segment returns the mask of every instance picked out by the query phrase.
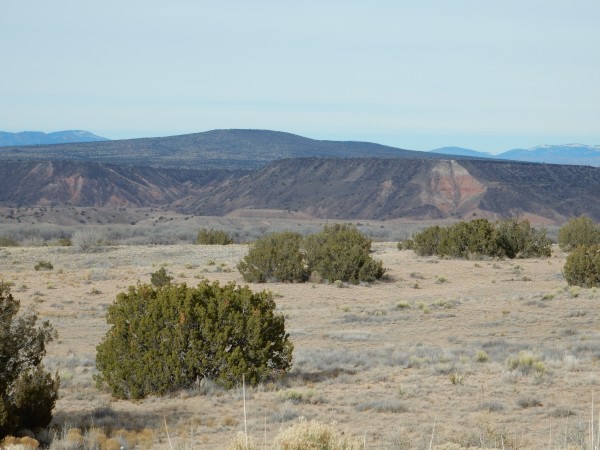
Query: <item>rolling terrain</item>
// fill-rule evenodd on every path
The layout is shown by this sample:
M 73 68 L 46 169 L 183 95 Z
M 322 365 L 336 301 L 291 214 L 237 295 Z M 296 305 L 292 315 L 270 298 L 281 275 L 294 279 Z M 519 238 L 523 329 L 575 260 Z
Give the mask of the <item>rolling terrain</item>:
M 481 160 L 395 159 L 365 158 L 295 158 L 276 161 L 256 171 L 201 170 L 119 166 L 111 164 L 76 162 L 5 162 L 0 165 L 0 206 L 14 207 L 29 206 L 131 207 L 161 207 L 187 214 L 219 216 L 229 215 L 244 216 L 258 210 L 267 215 L 288 210 L 306 218 L 385 220 L 403 218 L 425 220 L 455 218 L 520 216 L 542 223 L 562 223 L 570 217 L 585 214 L 600 221 L 600 168 Z
M 431 151 L 440 154 L 458 156 L 466 156 L 528 162 L 535 162 L 551 164 L 586 165 L 600 167 L 600 146 L 596 145 L 570 144 L 562 145 L 541 145 L 528 149 L 514 149 L 506 151 L 496 155 L 486 152 L 482 152 L 470 149 L 455 147 L 445 147 L 436 149 Z
M 0 131 L 0 147 L 11 146 L 20 146 L 43 145 L 60 144 L 78 142 L 88 142 L 107 141 L 108 139 L 83 130 L 67 130 L 47 133 L 36 131 L 28 131 L 13 133 Z
M 216 130 L 200 133 L 165 137 L 51 145 L 28 147 L 8 147 L 0 148 L 0 160 L 16 160 L 27 161 L 36 160 L 96 162 L 135 166 L 140 165 L 165 168 L 224 169 L 257 169 L 265 166 L 271 162 L 280 159 L 304 157 L 345 157 L 410 158 L 433 159 L 446 158 L 446 156 L 433 153 L 412 151 L 366 142 L 347 142 L 315 140 L 288 133 L 263 130 L 234 130 Z

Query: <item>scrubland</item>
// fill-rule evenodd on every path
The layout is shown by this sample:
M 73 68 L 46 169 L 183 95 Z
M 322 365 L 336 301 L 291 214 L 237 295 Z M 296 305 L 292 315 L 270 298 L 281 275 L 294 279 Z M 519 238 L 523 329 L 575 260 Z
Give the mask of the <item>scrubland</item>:
M 600 290 L 568 287 L 561 272 L 567 255 L 555 248 L 550 258 L 523 260 L 450 260 L 417 256 L 411 251 L 398 251 L 395 242 L 373 244 L 375 259 L 382 259 L 387 270 L 384 280 L 368 285 L 287 284 L 275 283 L 250 285 L 254 290 L 271 290 L 295 347 L 292 371 L 282 380 L 245 390 L 246 422 L 242 386 L 226 392 L 208 380 L 166 397 L 154 397 L 136 402 L 112 399 L 109 393 L 95 387 L 95 348 L 108 329 L 105 320 L 106 308 L 127 286 L 149 282 L 151 273 L 164 266 L 175 281 L 192 285 L 204 278 L 247 285 L 234 267 L 249 249 L 246 245 L 213 246 L 181 245 L 107 245 L 85 253 L 75 247 L 11 247 L 0 249 L 0 272 L 4 281 L 13 282 L 12 293 L 26 307 L 34 307 L 57 328 L 58 339 L 50 345 L 44 365 L 61 376 L 61 390 L 48 438 L 53 448 L 83 448 L 96 442 L 133 448 L 226 448 L 245 427 L 253 441 L 268 448 L 279 431 L 295 423 L 301 417 L 335 425 L 345 435 L 358 436 L 367 448 L 423 448 L 450 443 L 465 447 L 512 448 L 588 448 L 593 394 L 600 403 Z M 53 270 L 34 270 L 39 261 L 51 262 Z

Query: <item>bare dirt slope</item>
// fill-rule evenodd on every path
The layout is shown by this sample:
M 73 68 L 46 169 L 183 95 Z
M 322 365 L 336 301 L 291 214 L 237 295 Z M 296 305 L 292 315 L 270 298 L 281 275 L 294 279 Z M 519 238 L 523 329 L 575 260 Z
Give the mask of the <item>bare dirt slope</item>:
M 249 434 L 258 442 L 271 441 L 280 428 L 288 426 L 301 416 L 335 423 L 344 432 L 363 436 L 368 448 L 429 448 L 429 443 L 457 442 L 465 446 L 520 448 L 563 448 L 586 439 L 592 393 L 600 393 L 600 291 L 567 287 L 560 273 L 566 257 L 560 252 L 547 259 L 504 261 L 457 261 L 418 257 L 408 251 L 398 251 L 393 243 L 374 245 L 375 257 L 383 260 L 389 275 L 386 281 L 367 286 L 338 287 L 318 284 L 272 284 L 251 286 L 272 291 L 295 345 L 294 370 L 284 381 L 249 389 L 246 398 Z M 225 246 L 163 246 L 107 247 L 102 252 L 86 254 L 71 248 L 0 248 L 0 271 L 3 280 L 14 282 L 13 293 L 25 306 L 35 306 L 58 329 L 59 339 L 50 346 L 45 365 L 61 374 L 61 396 L 55 411 L 56 427 L 103 427 L 107 434 L 126 436 L 132 446 L 138 436 L 148 436 L 153 446 L 168 448 L 165 421 L 174 445 L 189 448 L 224 448 L 244 425 L 241 389 L 225 392 L 208 383 L 164 398 L 150 398 L 140 402 L 114 401 L 107 392 L 97 390 L 93 383 L 95 348 L 108 329 L 103 315 L 117 293 L 138 282 L 146 282 L 162 264 L 177 281 L 194 284 L 202 277 L 223 282 L 243 282 L 234 267 L 248 249 L 242 245 Z M 54 270 L 36 272 L 33 267 L 40 260 L 52 261 Z M 536 362 L 535 368 L 517 362 L 519 352 Z

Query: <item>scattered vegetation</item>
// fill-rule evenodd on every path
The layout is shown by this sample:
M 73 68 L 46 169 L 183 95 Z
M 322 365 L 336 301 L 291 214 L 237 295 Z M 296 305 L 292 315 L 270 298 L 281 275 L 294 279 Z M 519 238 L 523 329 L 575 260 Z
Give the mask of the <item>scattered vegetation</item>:
M 268 235 L 256 241 L 251 247 L 249 252 L 237 266 L 245 281 L 262 283 L 271 281 L 294 282 L 303 282 L 307 280 L 310 272 L 306 266 L 303 254 L 300 249 L 302 237 L 299 233 L 291 232 L 281 232 Z
M 376 261 L 370 256 L 371 240 L 364 236 L 354 227 L 346 225 L 324 226 L 321 232 L 310 235 L 303 239 L 299 233 L 289 232 L 273 233 L 255 242 L 246 256 L 237 266 L 245 281 L 254 282 L 282 281 L 287 282 L 303 282 L 309 280 L 326 280 L 341 288 L 344 282 L 356 284 L 360 282 L 371 282 L 381 278 L 385 272 L 382 261 Z
M 2 235 L 4 236 L 0 236 L 0 247 L 15 247 L 19 246 L 19 243 L 13 236 L 9 235 Z
M 290 369 L 293 347 L 284 328 L 284 317 L 275 313 L 275 303 L 270 292 L 253 293 L 248 287 L 236 287 L 233 283 L 223 286 L 205 281 L 194 288 L 181 284 L 171 284 L 155 290 L 150 284 L 130 287 L 128 292 L 119 294 L 115 302 L 108 308 L 107 321 L 111 328 L 97 348 L 96 364 L 100 374 L 97 378 L 97 385 L 107 384 L 115 397 L 139 399 L 151 395 L 163 395 L 172 391 L 189 387 L 203 379 L 214 380 L 227 389 L 239 384 L 244 376 L 247 384 L 255 385 Z
M 281 431 L 275 439 L 273 445 L 276 448 L 291 450 L 313 450 L 322 449 L 343 450 L 361 449 L 365 446 L 360 438 L 344 435 L 337 430 L 334 424 L 324 424 L 314 420 L 308 421 L 304 418 L 300 418 L 297 423 Z
M 476 362 L 483 363 L 488 362 L 489 360 L 489 355 L 483 350 L 478 350 L 476 353 L 474 358 Z
M 50 261 L 40 260 L 34 265 L 34 269 L 37 271 L 46 270 L 53 270 L 53 265 Z
M 40 327 L 36 327 L 37 315 L 33 313 L 19 316 L 20 302 L 14 299 L 7 284 L 0 281 L 0 439 L 24 429 L 31 429 L 48 426 L 52 418 L 52 411 L 58 398 L 59 380 L 58 375 L 53 376 L 44 367 L 41 362 L 46 352 L 46 345 L 53 340 L 55 334 L 49 322 L 43 322 Z
M 583 287 L 600 287 L 600 244 L 590 245 L 592 246 L 581 245 L 574 249 L 567 257 L 563 272 L 565 278 L 568 284 Z
M 338 280 L 355 284 L 362 282 L 372 282 L 381 278 L 385 272 L 382 262 L 374 260 L 370 254 L 372 241 L 361 233 L 354 226 L 336 224 L 332 226 L 325 226 L 321 232 L 310 235 L 305 239 L 306 259 L 307 264 L 311 271 L 316 271 L 325 279 L 331 282 Z
M 234 239 L 226 232 L 222 230 L 217 230 L 211 229 L 201 228 L 198 232 L 196 240 L 196 244 L 203 245 L 229 245 L 234 243 Z
M 537 398 L 533 397 L 523 397 L 519 399 L 518 398 L 517 405 L 522 408 L 526 408 L 543 406 L 542 402 Z
M 522 374 L 527 375 L 534 372 L 538 375 L 543 375 L 546 371 L 546 366 L 540 358 L 529 351 L 520 351 L 517 356 L 508 358 L 507 365 L 510 370 L 519 370 Z
M 174 277 L 168 275 L 166 271 L 165 267 L 161 267 L 158 271 L 151 273 L 151 282 L 153 286 L 157 287 L 161 287 L 170 284 Z
M 583 216 L 573 218 L 560 228 L 558 232 L 558 243 L 561 249 L 565 251 L 571 251 L 581 245 L 590 246 L 596 244 L 600 244 L 600 227 L 593 222 L 590 218 Z
M 86 252 L 90 252 L 97 251 L 107 244 L 107 242 L 99 233 L 92 229 L 83 228 L 74 232 L 71 239 L 72 245 L 78 247 L 81 251 Z
M 447 227 L 435 226 L 429 227 L 413 236 L 413 249 L 419 256 L 429 256 L 436 255 L 440 257 L 467 258 L 487 256 L 492 257 L 525 258 L 551 256 L 551 242 L 546 236 L 546 229 L 534 229 L 527 220 L 521 221 L 513 219 L 493 223 L 485 219 L 477 219 L 469 222 L 462 221 Z

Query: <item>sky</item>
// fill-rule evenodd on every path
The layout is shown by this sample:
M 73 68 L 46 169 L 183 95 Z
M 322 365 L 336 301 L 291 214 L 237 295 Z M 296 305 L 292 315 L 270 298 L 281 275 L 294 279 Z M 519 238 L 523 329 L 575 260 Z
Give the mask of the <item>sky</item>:
M 600 144 L 600 0 L 345 0 L 297 1 L 107 0 L 0 0 L 0 130 L 12 132 L 82 129 L 113 139 L 172 135 L 233 128 L 269 129 L 289 132 L 316 139 L 371 141 L 408 149 L 429 150 L 445 146 L 457 146 L 495 153 L 514 148 L 527 148 L 540 144 Z

